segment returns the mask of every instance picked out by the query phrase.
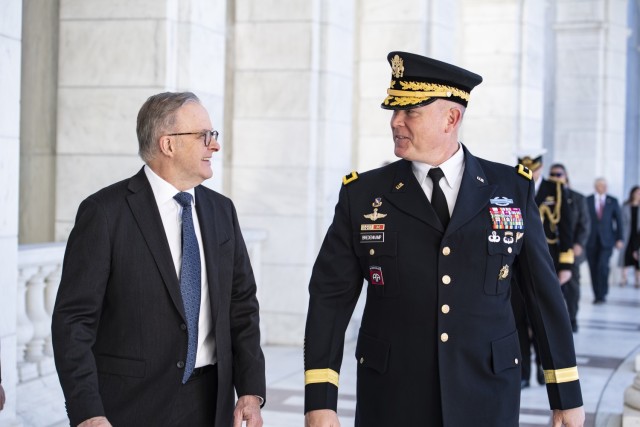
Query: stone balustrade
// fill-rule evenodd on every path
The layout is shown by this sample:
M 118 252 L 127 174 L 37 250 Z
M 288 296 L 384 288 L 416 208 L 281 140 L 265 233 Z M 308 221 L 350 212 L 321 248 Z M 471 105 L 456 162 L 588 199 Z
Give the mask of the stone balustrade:
M 24 426 L 44 425 L 45 420 L 53 425 L 68 425 L 64 411 L 64 402 L 56 376 L 51 340 L 51 317 L 61 276 L 63 259 L 66 243 L 48 243 L 43 244 L 19 246 L 18 254 L 17 313 L 17 393 L 18 397 L 17 414 Z M 261 255 L 263 242 L 267 237 L 267 233 L 263 230 L 248 229 L 243 232 L 257 283 L 261 283 Z M 263 331 L 263 341 L 267 337 Z

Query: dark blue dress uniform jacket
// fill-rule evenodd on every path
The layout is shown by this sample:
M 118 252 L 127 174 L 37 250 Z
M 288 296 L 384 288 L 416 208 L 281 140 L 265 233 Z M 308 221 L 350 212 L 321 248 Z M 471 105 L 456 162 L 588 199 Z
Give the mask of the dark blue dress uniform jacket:
M 518 426 L 520 391 L 520 349 L 510 301 L 512 274 L 517 274 L 538 340 L 551 408 L 567 409 L 582 406 L 571 328 L 534 198 L 534 187 L 524 168 L 521 175 L 513 168 L 474 157 L 465 149 L 465 166 L 460 190 L 450 222 L 445 232 L 412 171 L 410 162 L 403 160 L 365 173 L 342 187 L 335 213 L 312 272 L 305 342 L 305 411 L 325 408 L 336 409 L 345 330 L 364 283 L 368 292 L 355 357 L 358 367 L 356 425 L 366 427 L 411 426 Z M 508 207 L 521 209 L 523 229 L 495 229 L 490 210 L 500 198 L 512 199 Z

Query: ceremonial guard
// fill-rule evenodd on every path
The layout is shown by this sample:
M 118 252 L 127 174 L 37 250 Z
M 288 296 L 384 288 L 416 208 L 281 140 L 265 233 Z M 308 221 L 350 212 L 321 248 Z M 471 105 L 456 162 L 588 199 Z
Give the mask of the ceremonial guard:
M 474 157 L 458 140 L 458 132 L 472 89 L 482 81 L 481 77 L 461 68 L 407 52 L 392 52 L 387 56 L 393 73 L 382 108 L 393 110 L 391 121 L 395 153 L 401 160 L 362 174 L 354 172 L 344 178 L 334 216 L 314 266 L 309 287 L 310 297 L 305 336 L 305 417 L 307 427 L 340 425 L 336 414 L 345 330 L 364 285 L 367 296 L 355 353 L 347 358 L 357 365 L 356 427 L 433 426 L 518 427 L 520 394 L 520 352 L 517 331 L 510 303 L 512 276 L 518 275 L 534 330 L 538 331 L 549 400 L 554 419 L 571 427 L 584 425 L 584 414 L 570 324 L 540 220 L 531 171 L 522 165 L 515 168 Z

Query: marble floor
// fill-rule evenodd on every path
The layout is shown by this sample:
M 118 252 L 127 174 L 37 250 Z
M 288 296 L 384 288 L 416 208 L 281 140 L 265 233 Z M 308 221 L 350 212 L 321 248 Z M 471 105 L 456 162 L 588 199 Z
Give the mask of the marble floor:
M 640 290 L 630 287 L 612 287 L 605 305 L 593 305 L 591 289 L 587 283 L 582 288 L 580 310 L 578 315 L 579 331 L 574 336 L 586 415 L 585 427 L 622 427 L 623 397 L 624 390 L 633 383 L 635 375 L 635 357 L 640 351 Z M 265 351 L 267 369 L 268 401 L 263 414 L 266 427 L 301 427 L 303 423 L 303 366 L 302 349 L 295 347 L 266 346 Z M 534 367 L 529 388 L 522 390 L 520 418 L 520 427 L 551 426 L 551 417 L 545 387 L 537 384 Z M 355 405 L 355 362 L 350 363 L 349 355 L 354 353 L 355 342 L 348 342 L 345 348 L 345 362 L 341 371 L 338 410 L 342 427 L 353 426 Z
M 574 337 L 587 419 L 586 427 L 622 427 L 623 397 L 624 390 L 633 383 L 635 375 L 635 357 L 640 351 L 640 290 L 630 287 L 612 287 L 605 305 L 592 305 L 592 294 L 588 284 L 583 284 L 579 318 L 579 331 Z M 263 411 L 264 427 L 303 427 L 303 362 L 302 349 L 297 347 L 264 346 L 267 365 L 267 404 Z M 18 411 L 24 427 L 61 427 L 69 424 L 65 416 L 62 394 L 57 379 L 54 375 L 49 378 L 23 385 Z M 545 388 L 537 384 L 532 375 L 530 388 L 523 390 L 520 417 L 520 427 L 550 426 L 550 415 Z M 354 353 L 355 342 L 346 343 L 344 365 L 341 372 L 338 411 L 343 427 L 353 426 L 355 405 L 355 363 L 347 356 Z

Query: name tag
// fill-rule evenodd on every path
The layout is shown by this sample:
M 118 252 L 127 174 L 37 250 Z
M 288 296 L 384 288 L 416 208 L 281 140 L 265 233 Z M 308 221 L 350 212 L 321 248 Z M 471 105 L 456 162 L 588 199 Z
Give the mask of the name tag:
M 384 232 L 373 232 L 369 233 L 360 233 L 360 243 L 369 243 L 384 242 Z

